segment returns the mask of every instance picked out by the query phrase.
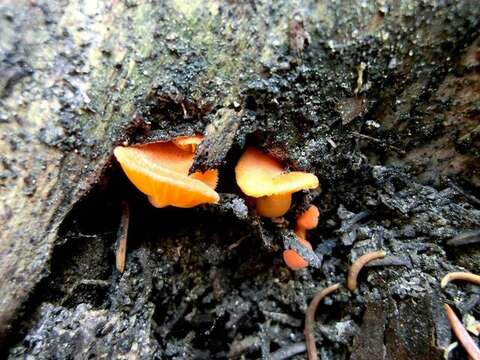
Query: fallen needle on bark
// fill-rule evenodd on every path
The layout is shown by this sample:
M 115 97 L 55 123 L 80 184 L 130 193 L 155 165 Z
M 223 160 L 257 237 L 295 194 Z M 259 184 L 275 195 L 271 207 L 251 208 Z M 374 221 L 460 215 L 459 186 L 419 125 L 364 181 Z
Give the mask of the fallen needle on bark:
M 447 274 L 442 278 L 441 283 L 441 287 L 443 288 L 451 281 L 457 280 L 461 280 L 473 283 L 479 285 L 480 285 L 480 276 L 472 273 L 464 272 L 452 272 Z
M 462 345 L 470 357 L 474 360 L 480 360 L 480 350 L 477 346 L 475 342 L 471 337 L 463 326 L 461 322 L 452 309 L 448 304 L 444 304 L 445 312 L 446 310 L 447 317 L 454 333 L 459 341 Z
M 352 264 L 349 270 L 347 280 L 347 286 L 350 291 L 354 291 L 357 287 L 357 278 L 359 273 L 364 266 L 369 262 L 376 259 L 385 257 L 386 252 L 382 250 L 383 251 L 377 251 L 368 253 L 361 256 Z
M 128 203 L 122 201 L 122 210 L 120 224 L 117 235 L 116 265 L 117 270 L 122 273 L 125 268 L 126 252 L 127 239 L 129 224 L 130 213 Z
M 337 283 L 326 288 L 317 293 L 312 300 L 309 305 L 306 313 L 305 322 L 305 327 L 304 332 L 307 349 L 308 359 L 311 360 L 317 360 L 317 352 L 316 348 L 314 330 L 313 328 L 314 326 L 316 310 L 320 302 L 323 298 L 336 291 L 341 285 Z

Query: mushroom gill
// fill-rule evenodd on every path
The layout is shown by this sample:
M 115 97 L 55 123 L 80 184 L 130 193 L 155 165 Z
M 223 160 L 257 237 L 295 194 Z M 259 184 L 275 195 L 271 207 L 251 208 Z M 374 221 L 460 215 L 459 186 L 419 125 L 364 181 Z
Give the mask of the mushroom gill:
M 218 170 L 209 170 L 204 173 L 197 172 L 189 175 L 189 170 L 193 162 L 193 154 L 190 147 L 187 152 L 172 142 L 159 142 L 145 145 L 125 147 L 115 147 L 114 154 L 128 178 L 141 192 L 147 195 L 153 206 L 157 207 L 174 206 L 182 208 L 190 208 L 205 203 L 215 203 L 219 202 L 219 196 L 215 190 L 218 179 Z

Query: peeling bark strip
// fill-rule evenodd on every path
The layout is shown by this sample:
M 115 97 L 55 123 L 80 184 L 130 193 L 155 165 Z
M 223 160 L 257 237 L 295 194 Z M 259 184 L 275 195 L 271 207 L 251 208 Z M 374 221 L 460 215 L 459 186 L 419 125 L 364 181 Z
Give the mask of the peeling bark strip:
M 473 231 L 468 231 L 458 235 L 451 239 L 447 241 L 447 245 L 453 246 L 457 246 L 475 243 L 480 242 L 480 230 L 475 230 Z M 477 206 L 480 205 L 480 204 L 477 204 Z
M 220 167 L 224 162 L 225 158 L 233 143 L 235 136 L 240 125 L 241 113 L 238 113 L 231 109 L 224 108 L 219 110 L 215 116 L 215 118 L 207 127 L 205 132 L 203 141 L 200 144 L 196 152 L 194 162 L 190 170 L 190 173 L 201 171 L 203 172 L 209 169 Z
M 387 351 L 385 342 L 386 340 L 385 332 L 387 324 L 388 310 L 389 305 L 388 300 L 369 302 L 365 304 L 365 308 L 362 319 L 361 326 L 355 337 L 353 342 L 350 360 L 358 360 L 387 359 Z
M 117 235 L 116 265 L 117 270 L 123 274 L 125 268 L 126 252 L 128 233 L 130 217 L 130 212 L 128 204 L 125 200 L 122 204 L 122 210 L 120 224 Z

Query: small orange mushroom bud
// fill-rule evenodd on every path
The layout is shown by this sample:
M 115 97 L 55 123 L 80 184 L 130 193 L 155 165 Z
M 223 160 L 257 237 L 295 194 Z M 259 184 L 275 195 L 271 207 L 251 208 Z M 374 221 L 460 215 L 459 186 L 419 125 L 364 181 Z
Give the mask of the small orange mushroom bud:
M 304 260 L 297 252 L 291 249 L 290 249 L 283 251 L 283 258 L 286 264 L 290 269 L 295 270 L 299 270 L 305 268 L 309 265 L 308 261 Z M 300 238 L 299 237 L 299 241 L 305 246 L 311 250 L 312 250 L 312 248 L 311 244 L 307 241 Z
M 310 205 L 309 208 L 298 217 L 296 222 L 295 233 L 300 239 L 306 240 L 307 231 L 305 230 L 310 230 L 318 226 L 318 219 L 320 214 L 318 208 L 314 205 Z
M 181 149 L 181 150 L 193 153 L 195 152 L 197 147 L 201 142 L 203 140 L 203 136 L 201 135 L 195 135 L 193 136 L 181 136 L 177 137 L 173 140 L 172 141 L 175 145 Z
M 285 173 L 285 169 L 277 160 L 253 147 L 249 147 L 241 157 L 235 169 L 237 184 L 246 195 L 256 198 L 257 207 L 257 211 L 259 215 L 267 217 L 278 217 L 283 215 L 288 211 L 291 201 L 291 194 L 298 191 L 306 189 L 313 189 L 319 186 L 318 178 L 313 174 L 302 172 L 293 172 Z
M 215 169 L 202 173 L 187 174 L 193 162 L 193 156 L 191 152 L 182 150 L 171 142 L 163 142 L 161 143 L 154 143 L 142 146 L 122 147 L 116 147 L 114 153 L 122 168 L 132 183 L 142 192 L 148 196 L 151 203 L 156 207 L 174 206 L 184 208 L 193 207 L 205 203 L 215 203 L 219 202 L 219 196 L 214 189 L 218 178 L 218 173 Z
M 289 268 L 293 270 L 299 270 L 308 267 L 308 262 L 301 257 L 298 253 L 291 249 L 290 249 L 283 251 L 283 257 L 284 261 Z
M 315 205 L 310 205 L 308 209 L 297 218 L 297 226 L 308 230 L 313 229 L 318 226 L 318 221 L 320 214 L 320 213 L 318 209 Z
M 311 205 L 308 209 L 297 218 L 297 225 L 294 231 L 298 238 L 300 242 L 311 250 L 312 250 L 311 244 L 306 240 L 307 232 L 306 230 L 315 228 L 318 224 L 319 212 L 317 206 Z M 301 257 L 298 253 L 293 250 L 289 249 L 284 251 L 283 255 L 285 263 L 293 270 L 298 270 L 304 268 L 308 266 L 308 262 Z

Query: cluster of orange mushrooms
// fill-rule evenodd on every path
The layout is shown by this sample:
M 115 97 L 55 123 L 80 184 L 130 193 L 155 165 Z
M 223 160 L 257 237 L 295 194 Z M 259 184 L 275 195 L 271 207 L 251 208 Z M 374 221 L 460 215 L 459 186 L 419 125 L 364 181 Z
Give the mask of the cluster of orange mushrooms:
M 218 182 L 218 170 L 209 170 L 203 173 L 199 172 L 189 173 L 196 149 L 203 139 L 202 135 L 178 137 L 171 141 L 132 146 L 119 146 L 115 148 L 114 154 L 128 178 L 141 192 L 148 196 L 150 203 L 157 208 L 169 206 L 188 208 L 207 203 L 212 204 L 218 203 L 220 198 L 215 189 Z M 290 208 L 293 193 L 301 190 L 316 189 L 319 185 L 318 179 L 314 174 L 303 172 L 288 172 L 278 160 L 253 147 L 248 147 L 240 158 L 235 168 L 236 182 L 243 193 L 252 199 L 258 215 L 272 219 L 283 216 Z M 313 326 L 316 309 L 323 298 L 339 289 L 341 284 L 334 284 L 317 293 L 307 309 L 305 325 L 305 336 L 309 360 L 317 360 L 317 355 Z M 480 351 L 450 306 L 445 304 L 447 317 L 455 334 L 471 359 L 480 360 Z M 298 216 L 294 231 L 300 243 L 311 250 L 312 246 L 307 240 L 307 231 L 318 226 L 319 210 L 314 205 L 310 205 L 307 210 Z M 353 292 L 357 287 L 357 278 L 360 271 L 368 262 L 386 256 L 385 251 L 376 251 L 363 255 L 353 263 L 349 270 L 347 280 L 347 288 Z M 293 270 L 298 270 L 308 266 L 308 262 L 292 249 L 288 249 L 283 252 L 283 258 L 287 266 Z M 451 280 L 463 280 L 472 282 L 480 285 L 480 276 L 468 273 L 457 272 L 448 274 L 442 279 L 441 288 L 445 287 Z M 117 268 L 123 270 L 123 265 L 117 264 Z
M 119 146 L 115 148 L 114 154 L 128 178 L 141 192 L 148 196 L 150 203 L 157 208 L 172 206 L 183 208 L 190 208 L 204 203 L 214 204 L 219 202 L 219 196 L 215 189 L 218 182 L 218 170 L 209 170 L 203 173 L 197 171 L 189 175 L 189 170 L 193 163 L 195 150 L 204 137 L 200 135 L 178 137 L 171 141 L 132 146 Z M 244 194 L 250 197 L 255 204 L 256 211 L 261 217 L 276 218 L 284 215 L 289 209 L 291 205 L 292 193 L 302 190 L 314 189 L 319 186 L 318 178 L 313 174 L 295 171 L 287 172 L 280 162 L 268 155 L 253 147 L 248 147 L 236 165 L 235 172 L 237 184 Z M 317 226 L 319 213 L 317 208 L 312 205 L 307 211 L 298 218 L 295 232 L 300 242 L 312 250 L 311 244 L 306 240 L 306 230 L 311 229 Z M 286 263 L 291 269 L 298 270 L 308 266 L 308 262 L 294 251 L 289 249 L 284 251 L 283 257 Z

